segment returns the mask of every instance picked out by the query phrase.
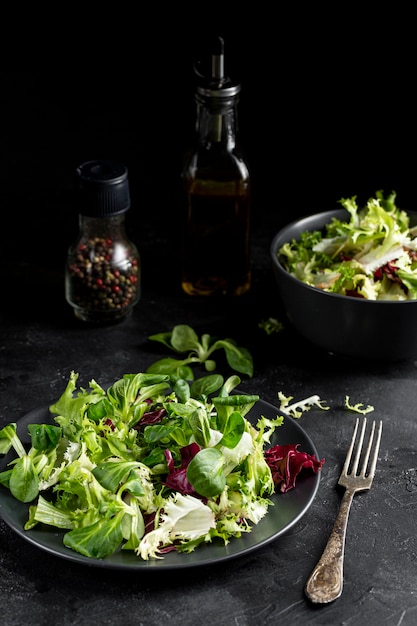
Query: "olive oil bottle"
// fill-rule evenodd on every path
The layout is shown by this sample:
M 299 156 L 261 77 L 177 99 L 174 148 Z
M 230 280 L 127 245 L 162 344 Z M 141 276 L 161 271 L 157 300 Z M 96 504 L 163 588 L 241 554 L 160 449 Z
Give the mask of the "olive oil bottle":
M 240 296 L 247 292 L 251 285 L 251 259 L 250 220 L 251 200 L 250 177 L 248 167 L 240 151 L 238 140 L 238 104 L 241 87 L 224 75 L 224 41 L 220 37 L 215 40 L 211 56 L 211 68 L 208 75 L 200 73 L 195 65 L 197 81 L 195 96 L 197 106 L 195 144 L 186 159 L 182 174 L 182 181 L 185 199 L 185 209 L 182 272 L 182 289 L 187 294 L 195 296 Z

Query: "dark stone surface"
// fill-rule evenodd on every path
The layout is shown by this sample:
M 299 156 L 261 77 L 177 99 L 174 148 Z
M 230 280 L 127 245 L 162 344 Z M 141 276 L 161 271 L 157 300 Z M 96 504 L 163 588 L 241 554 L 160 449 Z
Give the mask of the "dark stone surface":
M 417 537 L 415 527 L 417 500 L 417 360 L 395 363 L 356 362 L 321 353 L 304 342 L 286 324 L 283 333 L 268 337 L 257 327 L 260 321 L 269 317 L 283 319 L 269 262 L 269 245 L 276 230 L 294 216 L 332 208 L 341 196 L 359 194 L 365 199 L 377 189 L 396 190 L 403 208 L 413 209 L 415 183 L 408 158 L 397 147 L 402 140 L 415 145 L 415 124 L 407 115 L 406 85 L 397 77 L 397 96 L 382 110 L 369 102 L 369 92 L 382 90 L 380 82 L 355 74 L 356 64 L 338 50 L 346 64 L 326 66 L 318 77 L 311 56 L 295 82 L 288 66 L 281 76 L 279 103 L 255 88 L 254 66 L 247 62 L 247 90 L 242 92 L 242 122 L 255 180 L 253 232 L 254 284 L 249 296 L 231 303 L 188 299 L 179 290 L 179 263 L 177 173 L 192 109 L 186 89 L 177 100 L 171 91 L 151 91 L 133 101 L 134 89 L 123 98 L 104 94 L 98 76 L 74 77 L 39 74 L 2 74 L 8 109 L 2 171 L 3 224 L 0 269 L 1 293 L 0 362 L 0 425 L 21 419 L 30 409 L 50 403 L 62 393 L 71 369 L 77 370 L 85 386 L 92 377 L 103 384 L 129 372 L 140 372 L 164 353 L 146 337 L 185 322 L 200 332 L 233 337 L 253 352 L 255 364 L 254 378 L 242 380 L 241 388 L 277 405 L 279 390 L 299 400 L 317 393 L 332 409 L 305 413 L 299 423 L 312 438 L 325 461 L 318 493 L 310 509 L 287 534 L 257 551 L 224 564 L 156 575 L 110 571 L 74 564 L 44 552 L 17 536 L 4 522 L 0 521 L 0 574 L 1 622 L 7 626 L 17 624 L 182 624 L 209 623 L 245 626 L 285 623 L 315 625 L 412 624 L 416 622 Z M 134 203 L 127 218 L 129 233 L 141 252 L 143 264 L 143 296 L 131 319 L 118 326 L 90 329 L 76 322 L 64 300 L 63 271 L 66 249 L 77 231 L 76 210 L 72 204 L 71 183 L 74 165 L 94 157 L 116 158 L 128 163 Z M 370 416 L 383 420 L 384 430 L 375 480 L 371 491 L 355 496 L 348 525 L 344 591 L 340 600 L 320 608 L 310 606 L 303 593 L 304 584 L 321 553 L 336 514 L 341 495 L 336 486 L 355 418 L 342 407 L 347 394 L 353 403 L 372 404 L 376 410 Z M 264 61 L 263 70 L 271 80 L 283 59 L 275 54 L 272 39 L 255 48 Z M 392 85 L 393 68 L 370 54 L 364 65 L 386 71 L 384 85 Z M 246 63 L 254 50 L 240 43 Z M 179 83 L 189 87 L 186 71 Z
M 91 330 L 75 322 L 63 299 L 60 271 L 41 269 L 13 275 L 23 289 L 2 312 L 0 370 L 0 425 L 17 420 L 31 409 L 52 402 L 63 390 L 72 368 L 80 373 L 80 383 L 86 385 L 91 378 L 103 383 L 127 373 L 142 371 L 162 353 L 147 337 L 151 334 L 171 329 L 175 323 L 188 323 L 200 332 L 233 337 L 252 350 L 255 361 L 255 377 L 242 380 L 242 390 L 259 394 L 263 399 L 277 405 L 278 390 L 299 400 L 316 393 L 332 408 L 328 411 L 310 410 L 299 422 L 316 444 L 320 456 L 326 459 L 317 497 L 303 518 L 284 536 L 256 552 L 218 566 L 155 575 L 105 571 L 73 564 L 37 549 L 0 522 L 0 580 L 4 624 L 32 623 L 83 624 L 103 623 L 192 624 L 202 620 L 223 624 L 274 624 L 283 619 L 305 624 L 380 623 L 411 624 L 417 615 L 414 586 L 417 573 L 415 519 L 417 502 L 416 401 L 416 361 L 392 364 L 359 363 L 319 353 L 296 337 L 289 327 L 274 337 L 263 336 L 256 324 L 269 315 L 282 319 L 262 234 L 255 233 L 255 279 L 252 294 L 228 307 L 221 303 L 187 299 L 173 287 L 165 289 L 161 281 L 151 281 L 131 319 L 117 326 Z M 370 492 L 355 496 L 348 527 L 344 593 L 337 602 L 319 609 L 310 606 L 303 594 L 303 585 L 322 550 L 336 514 L 341 495 L 336 486 L 355 416 L 342 408 L 346 394 L 354 402 L 374 405 L 373 417 L 383 420 L 384 428 L 375 482 Z

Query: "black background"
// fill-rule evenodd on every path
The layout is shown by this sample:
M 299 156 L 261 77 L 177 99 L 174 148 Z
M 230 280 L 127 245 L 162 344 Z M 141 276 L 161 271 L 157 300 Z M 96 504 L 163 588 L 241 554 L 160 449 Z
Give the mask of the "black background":
M 62 268 L 68 247 L 78 231 L 77 206 L 73 191 L 75 166 L 86 160 L 111 157 L 128 165 L 133 206 L 127 218 L 129 234 L 140 249 L 152 248 L 148 238 L 155 225 L 165 243 L 163 252 L 155 240 L 148 262 L 158 264 L 165 255 L 176 256 L 180 246 L 178 235 L 181 216 L 179 182 L 182 160 L 194 132 L 193 59 L 207 34 L 219 34 L 224 38 L 226 72 L 243 84 L 239 109 L 240 139 L 252 173 L 254 230 L 263 219 L 270 219 L 271 237 L 281 225 L 301 215 L 336 208 L 340 198 L 356 195 L 362 204 L 378 190 L 395 191 L 400 208 L 415 209 L 414 184 L 416 134 L 415 49 L 411 15 L 390 9 L 377 12 L 341 8 L 331 10 L 294 5 L 289 10 L 256 8 L 223 18 L 224 7 L 200 7 L 200 17 L 193 10 L 186 18 L 175 9 L 170 16 L 161 8 L 160 19 L 134 21 L 134 13 L 115 13 L 114 33 L 108 27 L 114 15 L 107 15 L 106 29 L 97 23 L 88 48 L 84 45 L 87 28 L 71 31 L 71 64 L 62 64 L 54 46 L 48 47 L 49 63 L 37 63 L 38 71 L 1 72 L 3 123 L 1 150 L 2 257 L 5 263 L 24 261 Z M 128 31 L 116 29 L 122 22 Z

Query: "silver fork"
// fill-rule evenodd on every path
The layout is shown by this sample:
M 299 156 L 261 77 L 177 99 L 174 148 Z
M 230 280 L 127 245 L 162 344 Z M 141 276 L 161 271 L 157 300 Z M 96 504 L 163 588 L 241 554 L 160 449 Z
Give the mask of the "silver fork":
M 360 491 L 369 490 L 372 484 L 375 473 L 382 432 L 382 420 L 379 424 L 374 449 L 369 469 L 367 469 L 375 433 L 375 420 L 372 425 L 367 446 L 359 475 L 357 472 L 361 455 L 366 426 L 366 417 L 363 421 L 355 456 L 352 467 L 349 471 L 359 425 L 359 417 L 356 421 L 353 434 L 342 471 L 338 482 L 345 490 L 333 528 L 321 557 L 311 574 L 305 586 L 305 595 L 314 603 L 328 603 L 341 596 L 343 588 L 343 565 L 347 523 L 351 505 L 354 494 Z

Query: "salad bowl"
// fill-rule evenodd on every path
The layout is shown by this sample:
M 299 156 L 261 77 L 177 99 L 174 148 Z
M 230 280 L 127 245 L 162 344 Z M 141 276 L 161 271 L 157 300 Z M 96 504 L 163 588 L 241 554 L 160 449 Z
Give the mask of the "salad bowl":
M 391 361 L 399 361 L 417 357 L 417 299 L 370 299 L 326 291 L 320 288 L 307 284 L 288 270 L 282 252 L 283 245 L 294 240 L 299 242 L 303 232 L 323 231 L 333 218 L 347 223 L 351 217 L 345 207 L 303 217 L 290 223 L 277 232 L 270 245 L 270 257 L 280 299 L 287 319 L 295 330 L 312 344 L 326 352 L 350 358 Z M 417 213 L 408 212 L 410 227 L 417 224 Z

